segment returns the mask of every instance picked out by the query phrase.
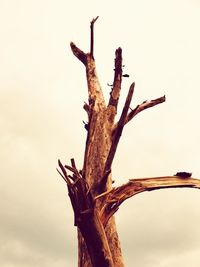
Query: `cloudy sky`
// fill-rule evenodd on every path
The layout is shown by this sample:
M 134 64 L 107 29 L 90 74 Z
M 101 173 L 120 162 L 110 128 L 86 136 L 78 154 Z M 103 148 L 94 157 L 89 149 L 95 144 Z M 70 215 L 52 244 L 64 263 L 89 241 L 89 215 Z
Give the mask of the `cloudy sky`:
M 83 66 L 71 53 L 69 44 L 72 40 L 85 51 L 89 51 L 89 22 L 93 17 L 100 16 L 95 26 L 95 53 L 99 76 L 106 98 L 110 95 L 107 83 L 111 83 L 113 79 L 114 52 L 117 47 L 122 46 L 125 70 L 131 77 L 124 79 L 121 106 L 131 82 L 135 80 L 136 86 L 132 107 L 147 99 L 153 99 L 166 94 L 167 102 L 139 115 L 126 127 L 114 162 L 114 177 L 117 184 L 122 184 L 132 178 L 172 175 L 178 171 L 192 171 L 195 178 L 200 178 L 199 160 L 200 112 L 199 100 L 200 96 L 200 55 L 199 48 L 200 0 L 139 0 L 110 1 L 28 0 L 0 0 L 0 140 L 1 177 L 0 182 L 0 267 L 60 267 L 77 265 L 76 230 L 73 224 L 73 215 L 67 195 L 66 186 L 56 172 L 57 158 L 61 159 L 67 163 L 73 156 L 81 169 L 86 135 L 82 121 L 87 119 L 82 107 L 87 98 L 86 80 Z M 118 211 L 117 220 L 126 267 L 169 267 L 173 266 L 194 267 L 200 265 L 200 205 L 200 191 L 192 189 L 173 189 L 141 194 L 126 202 Z

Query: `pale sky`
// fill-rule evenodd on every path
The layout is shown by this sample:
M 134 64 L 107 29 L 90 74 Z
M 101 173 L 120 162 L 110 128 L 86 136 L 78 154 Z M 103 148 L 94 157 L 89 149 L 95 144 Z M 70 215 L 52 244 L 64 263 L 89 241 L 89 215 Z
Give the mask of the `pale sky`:
M 131 77 L 123 81 L 121 108 L 131 82 L 135 81 L 136 84 L 132 107 L 148 99 L 153 99 L 166 94 L 167 102 L 138 115 L 125 129 L 118 149 L 113 168 L 113 175 L 117 185 L 127 182 L 131 178 L 172 175 L 178 171 L 193 171 L 193 177 L 200 178 L 200 144 L 199 140 L 200 132 L 199 106 L 200 90 L 200 37 L 199 33 L 200 17 L 200 0 L 194 0 L 139 0 L 109 1 L 25 0 L 0 0 L 0 132 L 0 156 L 1 168 L 0 191 L 1 200 L 0 213 L 0 267 L 70 267 L 77 266 L 77 258 L 76 229 L 73 225 L 73 215 L 65 184 L 56 172 L 57 158 L 67 163 L 74 156 L 78 166 L 82 167 L 84 147 L 86 134 L 82 121 L 86 119 L 85 111 L 81 108 L 87 99 L 87 91 L 84 67 L 71 53 L 69 43 L 73 41 L 86 52 L 89 50 L 89 23 L 93 17 L 100 16 L 95 25 L 95 56 L 101 84 L 107 99 L 110 89 L 106 83 L 112 83 L 115 48 L 122 46 L 125 70 Z M 121 207 L 116 216 L 126 266 L 149 267 L 195 267 L 200 265 L 200 191 L 192 189 L 174 189 L 140 194 L 129 200 Z

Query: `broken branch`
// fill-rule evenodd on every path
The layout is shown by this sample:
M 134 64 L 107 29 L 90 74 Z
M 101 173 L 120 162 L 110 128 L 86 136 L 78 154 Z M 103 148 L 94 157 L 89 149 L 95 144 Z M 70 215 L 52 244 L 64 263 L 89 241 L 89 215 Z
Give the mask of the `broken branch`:
M 200 180 L 198 179 L 187 177 L 189 178 L 184 178 L 176 176 L 167 176 L 163 177 L 144 178 L 140 179 L 132 179 L 127 183 L 114 189 L 107 194 L 104 203 L 105 203 L 101 211 L 101 216 L 103 224 L 106 225 L 106 224 L 111 216 L 117 211 L 119 207 L 126 199 L 130 198 L 135 195 L 146 191 L 151 191 L 160 189 L 175 188 L 195 188 L 200 189 Z
M 67 185 L 71 185 L 71 182 L 69 178 L 65 169 L 60 160 L 58 160 L 58 164 L 62 172 L 62 174 L 57 168 L 58 173 L 60 174 L 67 184 Z
M 85 179 L 81 176 L 76 167 L 74 159 L 71 159 L 71 166 L 63 166 L 60 160 L 58 162 L 60 169 L 61 167 L 62 173 L 58 170 L 58 171 L 63 178 L 66 182 L 68 186 L 68 191 L 71 202 L 74 212 L 74 225 L 78 227 L 83 237 L 90 255 L 92 266 L 97 266 L 114 267 L 113 260 L 104 228 L 101 222 L 98 210 L 95 206 L 95 202 L 93 197 L 90 191 L 87 183 Z M 72 171 L 74 178 L 73 182 L 68 183 L 68 180 L 65 180 L 65 176 L 68 177 L 65 167 L 66 168 L 71 171 Z
M 70 44 L 73 54 L 86 66 L 87 60 L 87 54 L 85 53 L 80 49 L 72 42 Z
M 115 108 L 115 112 L 114 116 L 117 112 L 117 107 L 119 99 L 121 87 L 122 77 L 122 49 L 119 47 L 115 52 L 115 61 L 114 76 L 113 87 L 110 94 L 110 98 L 109 101 L 108 106 L 114 106 Z
M 93 53 L 94 49 L 94 24 L 98 18 L 100 16 L 98 16 L 92 20 L 90 24 L 91 33 L 90 46 L 90 54 L 93 59 L 94 59 L 94 53 L 93 55 L 94 51 Z

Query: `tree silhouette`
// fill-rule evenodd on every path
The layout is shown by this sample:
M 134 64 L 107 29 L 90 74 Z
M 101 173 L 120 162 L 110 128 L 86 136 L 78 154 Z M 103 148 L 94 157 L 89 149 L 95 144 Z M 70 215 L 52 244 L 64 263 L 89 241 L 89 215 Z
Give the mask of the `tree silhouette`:
M 134 179 L 130 179 L 127 183 L 117 187 L 113 187 L 112 180 L 112 165 L 118 145 L 120 139 L 125 125 L 131 121 L 136 115 L 145 110 L 152 107 L 165 102 L 165 96 L 152 100 L 145 101 L 132 109 L 130 106 L 135 87 L 135 83 L 131 84 L 120 116 L 117 122 L 116 117 L 121 88 L 122 78 L 130 76 L 127 74 L 123 74 L 122 53 L 120 46 L 115 52 L 114 80 L 112 85 L 109 85 L 111 89 L 109 101 L 106 103 L 100 84 L 97 73 L 94 55 L 94 25 L 98 17 L 97 17 L 90 22 L 90 52 L 86 53 L 81 50 L 74 43 L 70 43 L 73 54 L 85 65 L 88 90 L 88 103 L 85 103 L 83 107 L 87 114 L 89 122 L 84 124 L 87 131 L 83 168 L 79 170 L 76 165 L 74 159 L 71 159 L 71 165 L 63 165 L 60 160 L 58 161 L 59 167 L 58 171 L 67 184 L 69 195 L 74 213 L 74 224 L 78 230 L 78 267 L 112 267 L 110 266 L 120 267 L 124 266 L 114 215 L 124 201 L 137 194 L 147 191 L 169 188 L 183 187 L 200 188 L 200 180 L 191 177 L 191 173 L 184 172 L 179 172 L 172 176 Z

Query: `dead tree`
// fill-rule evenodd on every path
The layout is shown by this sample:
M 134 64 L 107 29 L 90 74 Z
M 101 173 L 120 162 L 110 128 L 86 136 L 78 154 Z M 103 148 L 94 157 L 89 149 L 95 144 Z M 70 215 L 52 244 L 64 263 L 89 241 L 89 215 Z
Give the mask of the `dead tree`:
M 121 48 L 116 49 L 115 55 L 114 78 L 108 103 L 106 103 L 104 97 L 97 74 L 94 55 L 94 25 L 98 17 L 91 21 L 90 28 L 90 53 L 85 53 L 72 42 L 71 47 L 73 54 L 85 65 L 88 91 L 88 103 L 84 104 L 83 108 L 87 112 L 88 122 L 85 126 L 87 133 L 83 166 L 82 170 L 78 170 L 73 158 L 70 165 L 63 165 L 59 159 L 59 167 L 58 171 L 65 181 L 68 188 L 68 192 L 74 212 L 74 225 L 77 226 L 78 234 L 78 267 L 123 267 L 124 265 L 118 236 L 115 223 L 114 214 L 125 200 L 139 193 L 159 189 L 181 187 L 200 188 L 200 180 L 192 178 L 188 175 L 180 175 L 180 172 L 173 176 L 134 179 L 130 179 L 127 183 L 117 187 L 112 187 L 112 164 L 121 135 L 126 124 L 130 122 L 137 114 L 147 109 L 162 103 L 165 101 L 165 95 L 156 99 L 144 102 L 131 109 L 130 106 L 134 90 L 135 84 L 131 83 L 119 120 L 116 122 L 116 117 L 121 88 L 122 79 L 128 75 L 123 75 L 122 52 Z

